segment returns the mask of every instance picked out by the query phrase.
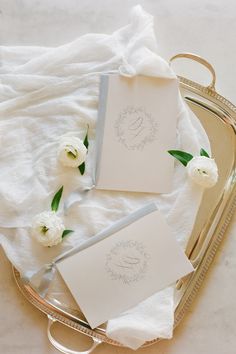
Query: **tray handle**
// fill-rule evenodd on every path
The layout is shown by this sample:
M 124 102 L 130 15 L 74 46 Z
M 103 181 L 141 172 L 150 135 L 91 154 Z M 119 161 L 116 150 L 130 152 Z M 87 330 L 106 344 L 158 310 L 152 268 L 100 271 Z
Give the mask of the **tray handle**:
M 67 354 L 90 354 L 98 345 L 102 343 L 102 340 L 92 337 L 93 343 L 91 347 L 88 350 L 84 351 L 75 351 L 68 348 L 64 346 L 56 340 L 53 336 L 51 332 L 51 328 L 53 324 L 57 322 L 54 318 L 49 315 L 48 316 L 48 323 L 47 332 L 48 338 L 50 342 L 56 349 L 62 353 Z
M 179 53 L 171 58 L 169 61 L 170 65 L 174 60 L 181 58 L 185 58 L 190 59 L 199 63 L 206 67 L 210 72 L 212 76 L 212 80 L 210 84 L 210 85 L 207 86 L 207 88 L 212 90 L 215 91 L 216 78 L 216 74 L 214 69 L 212 65 L 206 60 L 200 56 L 190 53 Z

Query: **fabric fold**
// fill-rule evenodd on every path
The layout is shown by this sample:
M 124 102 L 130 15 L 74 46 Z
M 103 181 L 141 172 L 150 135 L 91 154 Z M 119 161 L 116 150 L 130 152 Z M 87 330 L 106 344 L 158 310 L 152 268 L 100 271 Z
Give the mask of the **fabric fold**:
M 117 71 L 125 64 L 122 73 L 156 76 L 161 78 L 177 80 L 176 76 L 166 61 L 159 56 L 153 25 L 153 17 L 144 11 L 139 5 L 132 10 L 129 24 L 110 35 L 104 34 L 89 34 L 82 36 L 70 43 L 56 48 L 34 47 L 0 47 L 0 169 L 1 173 L 0 184 L 0 242 L 8 257 L 23 276 L 34 273 L 63 253 L 81 244 L 104 229 L 148 203 L 155 202 L 171 227 L 176 238 L 183 247 L 191 233 L 195 218 L 201 201 L 202 191 L 188 181 L 183 167 L 179 163 L 175 164 L 172 193 L 160 195 L 90 190 L 82 202 L 72 206 L 69 213 L 63 216 L 66 227 L 75 230 L 61 244 L 51 249 L 44 249 L 31 237 L 30 228 L 32 218 L 38 213 L 49 209 L 52 197 L 62 184 L 64 188 L 60 211 L 63 215 L 63 202 L 76 189 L 85 189 L 92 184 L 92 176 L 99 87 L 99 77 L 102 72 Z M 169 287 L 127 312 L 108 322 L 106 335 L 135 350 L 146 341 L 157 337 L 170 338 L 173 330 L 173 287 Z M 210 145 L 205 132 L 199 121 L 179 96 L 180 110 L 177 125 L 176 149 L 184 150 L 196 155 L 202 147 L 210 153 Z M 77 169 L 68 169 L 59 164 L 56 157 L 60 135 L 73 134 L 82 139 L 89 124 L 89 147 L 85 175 L 81 176 Z

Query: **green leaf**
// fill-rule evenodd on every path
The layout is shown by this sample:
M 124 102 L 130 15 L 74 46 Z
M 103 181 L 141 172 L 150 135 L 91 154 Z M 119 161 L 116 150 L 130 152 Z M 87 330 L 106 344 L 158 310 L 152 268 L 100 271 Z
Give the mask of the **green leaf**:
M 81 175 L 83 175 L 85 171 L 85 162 L 84 162 L 79 166 L 78 167 L 80 171 Z
M 67 235 L 75 231 L 73 230 L 65 229 L 67 230 L 64 230 L 62 234 L 62 238 L 63 238 Z
M 180 162 L 185 166 L 187 166 L 188 163 L 193 157 L 194 156 L 186 152 L 178 150 L 169 150 L 168 153 L 178 160 Z
M 51 210 L 56 212 L 58 210 L 61 198 L 63 191 L 63 185 L 54 196 L 52 201 L 51 204 Z
M 89 144 L 88 140 L 88 136 L 89 126 L 88 124 L 87 131 L 87 132 L 83 142 L 87 149 L 88 149 Z
M 202 156 L 204 156 L 210 158 L 209 154 L 202 148 L 201 147 L 200 154 Z
M 88 124 L 87 131 L 87 132 L 83 142 L 87 149 L 88 149 L 89 143 L 88 138 L 88 134 L 89 126 Z M 78 165 L 78 169 L 80 170 L 80 172 L 82 176 L 85 172 L 85 162 L 83 162 L 79 167 Z

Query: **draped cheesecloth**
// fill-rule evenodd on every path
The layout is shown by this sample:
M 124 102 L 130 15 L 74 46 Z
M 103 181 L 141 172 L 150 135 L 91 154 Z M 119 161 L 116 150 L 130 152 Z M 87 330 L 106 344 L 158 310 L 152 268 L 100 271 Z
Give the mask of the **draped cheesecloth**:
M 44 248 L 31 237 L 30 226 L 34 215 L 45 210 L 49 210 L 52 197 L 62 184 L 65 188 L 62 203 L 75 189 L 89 187 L 92 183 L 92 175 L 100 74 L 109 71 L 119 71 L 123 75 L 141 74 L 165 78 L 170 81 L 177 78 L 166 62 L 159 56 L 153 28 L 153 18 L 136 5 L 132 10 L 129 24 L 110 35 L 102 34 L 87 34 L 68 44 L 56 48 L 34 47 L 0 47 L 0 241 L 9 259 L 24 276 L 28 272 L 36 272 L 45 264 L 51 263 L 54 258 L 87 240 L 97 233 L 151 201 L 155 201 L 171 227 L 177 240 L 184 247 L 192 229 L 202 196 L 202 190 L 187 179 L 184 167 L 177 162 L 175 166 L 173 186 L 173 190 L 170 194 L 157 195 L 90 190 L 81 202 L 73 204 L 64 217 L 62 206 L 60 211 L 66 227 L 76 231 L 67 237 L 61 244 L 52 248 Z M 134 349 L 138 348 L 147 340 L 151 340 L 157 337 L 168 338 L 172 337 L 174 308 L 174 287 L 170 286 L 114 319 L 107 322 L 107 335 Z M 197 155 L 201 147 L 210 152 L 209 140 L 198 120 L 179 97 L 179 112 L 177 130 L 176 148 Z M 69 134 L 83 138 L 87 128 L 89 124 L 89 151 L 86 164 L 86 174 L 82 177 L 78 170 L 64 167 L 59 164 L 57 158 L 58 143 L 60 135 Z

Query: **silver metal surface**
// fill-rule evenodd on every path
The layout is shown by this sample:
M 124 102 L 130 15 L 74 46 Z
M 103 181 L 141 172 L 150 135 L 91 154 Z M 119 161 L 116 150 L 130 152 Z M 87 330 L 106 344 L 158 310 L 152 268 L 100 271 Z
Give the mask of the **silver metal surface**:
M 211 65 L 201 57 L 188 53 L 183 53 L 172 58 L 172 60 L 182 57 L 186 57 L 197 61 L 206 66 L 212 72 L 212 82 L 207 88 L 182 77 L 179 77 L 182 96 L 200 120 L 208 135 L 212 146 L 212 153 L 217 163 L 219 171 L 219 181 L 215 187 L 204 192 L 204 196 L 198 213 L 194 228 L 186 248 L 186 253 L 195 268 L 195 272 L 178 281 L 176 285 L 177 300 L 177 304 L 175 312 L 175 327 L 179 324 L 189 308 L 201 285 L 220 243 L 224 236 L 227 227 L 236 208 L 236 107 L 226 99 L 215 91 L 215 72 Z M 106 342 L 115 345 L 121 346 L 122 345 L 106 337 L 104 328 L 91 329 L 86 321 L 80 311 L 69 304 L 62 304 L 57 298 L 51 299 L 42 299 L 30 286 L 23 283 L 17 270 L 13 269 L 16 281 L 20 289 L 25 296 L 31 303 L 50 317 L 50 324 L 54 321 L 58 321 L 80 332 L 93 338 L 97 344 L 101 342 Z M 152 341 L 146 342 L 145 346 L 158 342 L 158 338 Z

